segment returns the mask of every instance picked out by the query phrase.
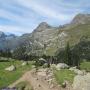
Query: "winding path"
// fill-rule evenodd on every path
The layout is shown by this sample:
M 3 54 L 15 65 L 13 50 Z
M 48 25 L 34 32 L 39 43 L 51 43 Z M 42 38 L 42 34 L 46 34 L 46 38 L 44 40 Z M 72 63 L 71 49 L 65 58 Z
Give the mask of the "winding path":
M 34 75 L 33 70 L 26 72 L 22 77 L 8 87 L 12 88 L 15 87 L 17 84 L 23 81 L 27 81 L 33 88 L 35 90 L 73 90 L 69 88 L 63 88 L 55 86 L 56 87 L 50 88 L 50 84 L 49 86 L 48 82 L 45 81 L 44 78 L 42 80 L 40 76 L 37 81 L 37 76 Z
M 56 88 L 50 88 L 49 84 L 44 82 L 43 81 L 38 79 L 38 80 L 35 78 L 33 72 L 32 74 L 33 71 L 34 70 L 30 71 L 29 71 L 25 73 L 22 77 L 15 82 L 9 86 L 10 88 L 14 87 L 19 83 L 23 81 L 28 81 L 30 85 L 33 85 L 31 86 L 35 89 L 33 90 L 62 90 L 64 89 Z M 39 87 L 39 85 L 40 85 L 40 86 Z

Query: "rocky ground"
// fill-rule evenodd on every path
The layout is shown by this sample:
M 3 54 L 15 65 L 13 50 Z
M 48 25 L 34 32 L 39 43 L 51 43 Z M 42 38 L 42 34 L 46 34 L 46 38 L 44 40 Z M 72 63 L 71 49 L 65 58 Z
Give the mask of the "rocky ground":
M 14 87 L 19 83 L 23 81 L 28 81 L 32 86 L 34 90 L 71 90 L 70 87 L 64 88 L 63 88 L 59 85 L 57 84 L 54 78 L 52 70 L 48 69 L 40 69 L 36 72 L 37 71 L 33 69 L 32 71 L 29 71 L 24 74 L 21 78 L 9 86 L 10 88 Z
M 70 67 L 68 70 L 74 71 L 76 75 L 74 78 L 73 84 L 71 86 L 71 83 L 70 85 L 68 81 L 64 82 L 62 86 L 56 83 L 58 82 L 56 80 L 53 73 L 53 69 L 51 68 L 40 68 L 38 69 L 34 68 L 30 71 L 26 72 L 21 78 L 9 86 L 10 88 L 14 87 L 19 83 L 25 81 L 29 82 L 29 83 L 33 88 L 33 90 L 90 90 L 90 73 L 85 71 L 86 70 L 80 70 L 75 67 Z M 63 63 L 56 65 L 59 67 L 56 67 L 58 71 L 59 68 L 59 70 L 63 68 L 63 70 L 66 66 L 67 68 L 67 65 Z

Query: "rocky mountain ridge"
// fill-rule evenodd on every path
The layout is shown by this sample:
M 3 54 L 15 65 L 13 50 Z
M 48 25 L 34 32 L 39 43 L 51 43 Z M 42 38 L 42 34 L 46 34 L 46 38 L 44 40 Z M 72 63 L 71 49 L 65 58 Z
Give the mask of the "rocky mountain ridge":
M 11 39 L 5 41 L 5 42 L 8 41 L 9 45 L 5 45 L 8 46 L 9 46 L 9 48 L 13 49 L 14 47 L 14 49 L 19 46 L 23 44 L 25 44 L 27 48 L 26 52 L 30 54 L 34 54 L 36 55 L 41 54 L 39 55 L 43 54 L 50 55 L 54 55 L 54 54 L 58 49 L 63 48 L 65 47 L 67 42 L 69 41 L 71 45 L 74 45 L 78 43 L 83 36 L 85 36 L 89 37 L 90 35 L 90 14 L 79 14 L 75 16 L 75 18 L 71 21 L 72 22 L 68 24 L 60 27 L 53 27 L 49 25 L 45 22 L 40 23 L 38 27 L 31 33 L 29 34 L 25 34 L 19 37 L 15 37 Z M 2 34 L 1 32 L 0 39 L 1 41 L 1 37 L 5 37 L 3 32 Z M 1 42 L 0 47 L 2 43 L 3 42 Z M 4 43 L 3 44 L 4 46 Z

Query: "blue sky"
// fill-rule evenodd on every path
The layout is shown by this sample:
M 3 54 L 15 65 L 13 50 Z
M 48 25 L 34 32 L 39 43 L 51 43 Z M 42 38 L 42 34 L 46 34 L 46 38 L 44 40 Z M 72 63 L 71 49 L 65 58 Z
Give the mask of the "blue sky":
M 34 29 L 38 26 L 38 24 L 42 22 L 46 22 L 51 25 L 56 26 L 57 26 L 68 23 L 72 20 L 75 15 L 79 13 L 90 13 L 90 0 L 0 0 L 0 31 L 13 33 L 19 35 L 20 35 L 24 33 L 31 33 L 33 30 Z

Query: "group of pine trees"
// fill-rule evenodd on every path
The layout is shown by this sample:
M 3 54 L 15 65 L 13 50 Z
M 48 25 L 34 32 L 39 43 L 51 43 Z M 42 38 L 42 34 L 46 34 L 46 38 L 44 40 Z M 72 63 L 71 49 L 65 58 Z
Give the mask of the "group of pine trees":
M 79 48 L 76 50 L 72 49 L 72 51 L 68 42 L 67 45 L 65 48 L 65 56 L 64 63 L 65 63 L 71 66 L 79 66 L 80 64 L 80 59 Z
M 12 53 L 9 49 L 4 50 L 0 50 L 0 55 L 1 57 L 5 57 L 10 58 L 8 57 L 20 60 L 26 60 L 24 61 L 29 60 L 37 60 L 42 57 L 42 58 L 46 59 L 48 63 L 65 63 L 71 66 L 78 66 L 80 65 L 80 61 L 81 62 L 84 60 L 90 61 L 90 41 L 89 41 L 86 39 L 82 39 L 77 45 L 73 46 L 71 46 L 69 42 L 67 44 L 65 48 L 58 50 L 58 54 L 57 52 L 56 56 L 48 56 L 44 55 L 40 57 L 41 56 L 36 56 L 30 55 L 26 52 L 27 50 L 26 45 L 22 44 L 24 45 L 21 45 L 14 50 L 13 51 Z
M 8 49 L 4 50 L 0 50 L 0 57 L 8 57 L 6 58 L 12 57 L 12 54 L 10 50 Z
M 60 50 L 59 51 L 57 55 L 56 54 L 58 61 L 59 62 L 65 63 L 71 66 L 79 66 L 80 64 L 80 62 L 85 61 L 90 61 L 90 41 L 86 39 L 82 39 L 84 40 L 81 40 L 78 44 L 74 46 L 70 46 L 70 43 L 68 42 L 65 48 Z
M 65 63 L 71 66 L 79 66 L 80 62 L 79 54 L 78 51 L 76 51 L 72 50 L 69 43 L 67 43 L 66 47 L 64 49 L 60 50 L 59 51 L 57 55 L 56 54 L 58 61 L 58 62 L 63 63 Z

